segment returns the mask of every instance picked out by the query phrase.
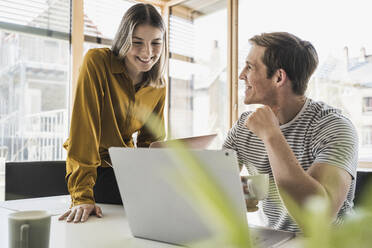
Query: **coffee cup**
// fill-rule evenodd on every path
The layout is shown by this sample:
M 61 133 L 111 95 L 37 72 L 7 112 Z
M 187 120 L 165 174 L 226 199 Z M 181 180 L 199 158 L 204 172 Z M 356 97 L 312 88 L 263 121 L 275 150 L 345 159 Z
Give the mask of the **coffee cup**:
M 257 174 L 255 175 L 244 176 L 240 177 L 242 178 L 243 185 L 246 189 L 245 196 L 246 199 L 263 200 L 264 199 L 268 196 L 269 186 L 269 174 Z
M 20 211 L 13 213 L 9 214 L 8 219 L 9 241 L 9 248 L 48 248 L 49 246 L 51 215 L 46 211 Z

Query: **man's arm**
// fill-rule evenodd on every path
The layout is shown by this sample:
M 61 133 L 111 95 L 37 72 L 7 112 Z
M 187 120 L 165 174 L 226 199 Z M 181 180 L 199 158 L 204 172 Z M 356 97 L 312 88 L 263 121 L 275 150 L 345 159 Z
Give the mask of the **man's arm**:
M 316 163 L 311 166 L 307 172 L 310 176 L 316 180 L 321 183 L 325 190 L 330 201 L 331 207 L 331 211 L 332 217 L 337 217 L 337 214 L 342 206 L 347 196 L 352 180 L 351 175 L 345 170 L 335 166 L 325 163 Z
M 331 203 L 331 215 L 335 218 L 347 196 L 348 191 L 352 180 L 351 175 L 345 170 L 335 166 L 325 163 L 319 163 L 313 164 L 307 172 L 302 168 L 282 134 L 273 135 L 270 139 L 264 141 L 267 151 L 274 178 L 280 193 L 283 191 L 287 194 L 301 207 L 308 197 L 317 195 L 323 197 Z
M 229 131 L 227 136 L 224 142 L 223 147 L 225 149 L 231 149 L 237 151 L 236 140 L 237 135 L 237 131 L 239 124 L 239 122 L 244 122 L 244 117 L 241 116 L 239 119 L 233 126 Z M 245 199 L 246 204 L 246 208 L 248 212 L 254 212 L 258 210 L 258 200 L 252 199 Z M 247 186 L 243 186 L 243 190 L 244 194 L 248 194 L 248 190 Z M 239 165 L 239 171 L 241 171 L 243 166 L 240 162 Z
M 301 207 L 308 197 L 318 195 L 331 202 L 332 210 L 332 216 L 335 216 L 346 198 L 351 181 L 351 176 L 347 171 L 332 165 L 325 163 L 321 163 L 313 164 L 307 172 L 302 168 L 282 133 L 280 129 L 278 121 L 275 115 L 268 105 L 258 109 L 246 119 L 246 126 L 260 138 L 262 139 L 265 145 L 275 181 L 282 196 L 284 193 L 289 196 Z M 287 206 L 286 198 L 284 196 L 283 200 L 285 205 Z M 294 215 L 290 212 L 293 217 Z

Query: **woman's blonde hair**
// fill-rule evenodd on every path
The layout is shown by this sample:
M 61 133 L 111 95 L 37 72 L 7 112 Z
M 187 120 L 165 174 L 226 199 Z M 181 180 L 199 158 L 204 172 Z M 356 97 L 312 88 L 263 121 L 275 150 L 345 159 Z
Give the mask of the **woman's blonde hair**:
M 124 59 L 126 55 L 130 49 L 132 45 L 132 35 L 134 30 L 137 25 L 147 24 L 160 29 L 163 33 L 163 45 L 162 52 L 159 59 L 152 68 L 148 71 L 144 73 L 143 82 L 144 83 L 151 85 L 154 87 L 163 87 L 165 84 L 164 80 L 162 76 L 165 68 L 166 59 L 167 55 L 166 34 L 166 30 L 164 22 L 161 16 L 157 10 L 152 5 L 139 3 L 134 5 L 130 8 L 126 12 L 123 17 L 117 32 L 113 41 L 113 44 L 111 48 L 112 52 L 120 59 Z

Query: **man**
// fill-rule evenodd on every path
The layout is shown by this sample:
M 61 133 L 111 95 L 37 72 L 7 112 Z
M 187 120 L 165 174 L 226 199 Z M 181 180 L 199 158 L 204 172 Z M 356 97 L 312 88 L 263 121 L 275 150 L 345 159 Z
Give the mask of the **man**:
M 269 173 L 271 181 L 276 183 L 270 187 L 268 199 L 263 200 L 263 210 L 268 220 L 269 226 L 276 229 L 298 232 L 300 228 L 291 217 L 294 213 L 288 212 L 285 206 L 289 204 L 284 195 L 288 196 L 302 208 L 309 196 L 318 196 L 322 197 L 330 202 L 332 215 L 337 222 L 346 213 L 352 209 L 353 205 L 357 160 L 357 134 L 352 123 L 337 110 L 321 102 L 317 102 L 305 96 L 305 91 L 310 77 L 317 67 L 318 57 L 315 49 L 311 43 L 302 40 L 291 34 L 283 32 L 258 34 L 250 39 L 252 46 L 246 59 L 246 63 L 239 77 L 246 84 L 244 104 L 262 104 L 263 106 L 252 112 L 243 113 L 228 134 L 223 147 L 237 150 L 239 164 L 247 166 L 248 171 L 256 170 L 260 173 Z

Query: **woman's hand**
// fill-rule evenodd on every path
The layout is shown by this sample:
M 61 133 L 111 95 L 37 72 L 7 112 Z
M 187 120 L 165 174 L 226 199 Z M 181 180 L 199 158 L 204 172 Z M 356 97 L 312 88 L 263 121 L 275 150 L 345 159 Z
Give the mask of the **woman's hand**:
M 94 204 L 82 204 L 73 207 L 66 212 L 62 215 L 60 216 L 58 220 L 64 220 L 67 216 L 67 222 L 72 222 L 76 223 L 81 222 L 85 222 L 89 217 L 89 216 L 94 214 L 99 218 L 103 217 L 101 208 L 98 206 Z

